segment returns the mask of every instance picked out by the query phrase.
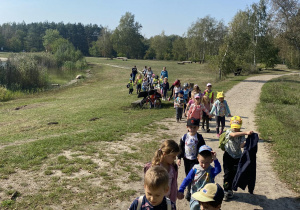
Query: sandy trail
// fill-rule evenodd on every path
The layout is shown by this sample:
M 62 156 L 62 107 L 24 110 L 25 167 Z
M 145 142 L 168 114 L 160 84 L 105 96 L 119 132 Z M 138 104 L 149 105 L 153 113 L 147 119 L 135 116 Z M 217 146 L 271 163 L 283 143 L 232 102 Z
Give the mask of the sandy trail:
M 241 210 L 260 209 L 274 210 L 287 209 L 300 209 L 300 203 L 295 201 L 297 194 L 288 189 L 287 185 L 279 181 L 278 177 L 272 169 L 270 155 L 266 149 L 265 144 L 261 139 L 258 146 L 257 161 L 257 174 L 255 190 L 253 195 L 248 193 L 247 189 L 244 191 L 240 189 L 236 192 L 233 199 L 228 202 L 223 202 L 222 210 L 228 210 L 237 209 Z M 279 75 L 263 75 L 249 78 L 240 83 L 235 86 L 224 95 L 229 105 L 232 115 L 241 115 L 243 119 L 242 131 L 252 130 L 257 131 L 255 124 L 255 118 L 254 111 L 256 106 L 259 102 L 259 98 L 263 84 L 269 80 L 281 76 Z M 215 121 L 211 121 L 210 125 L 212 133 L 205 133 L 201 132 L 205 140 L 207 145 L 211 146 L 217 152 L 217 156 L 222 166 L 223 164 L 223 152 L 218 147 L 218 140 L 216 136 L 215 125 Z M 183 121 L 177 129 L 176 123 L 170 123 L 170 129 L 173 128 L 178 133 L 184 134 L 186 131 Z M 177 203 L 177 209 L 189 209 L 188 202 L 185 200 L 179 200 Z M 183 166 L 180 166 L 179 173 L 178 184 L 180 185 L 185 176 Z M 223 170 L 216 178 L 216 182 L 222 186 L 223 182 Z M 226 127 L 229 128 L 229 117 L 226 120 Z M 179 136 L 177 135 L 173 138 L 177 140 Z

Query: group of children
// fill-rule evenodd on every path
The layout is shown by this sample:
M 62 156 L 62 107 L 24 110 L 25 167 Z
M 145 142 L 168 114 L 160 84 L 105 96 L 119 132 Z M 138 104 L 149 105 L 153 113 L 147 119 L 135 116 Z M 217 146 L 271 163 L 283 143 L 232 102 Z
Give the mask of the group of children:
M 241 156 L 243 147 L 245 143 L 245 135 L 251 135 L 253 131 L 241 132 L 242 120 L 239 116 L 233 116 L 230 121 L 230 129 L 226 130 L 226 137 L 228 141 L 225 145 L 225 151 L 223 155 L 223 165 L 224 175 L 223 188 L 213 180 L 221 171 L 221 166 L 217 158 L 217 154 L 211 147 L 207 145 L 202 135 L 198 133 L 200 125 L 200 120 L 192 117 L 187 120 L 187 128 L 188 132 L 182 136 L 179 144 L 172 140 L 165 140 L 160 147 L 155 153 L 151 163 L 146 164 L 144 170 L 145 174 L 144 181 L 144 185 L 145 195 L 136 198 L 129 208 L 130 210 L 141 209 L 176 209 L 176 199 L 184 199 L 184 190 L 188 188 L 185 198 L 189 201 L 190 209 L 216 209 L 220 209 L 223 200 L 227 200 L 233 197 L 232 184 L 236 171 L 235 167 Z M 186 177 L 182 182 L 178 189 L 177 181 L 178 175 L 178 167 L 182 164 L 180 159 L 183 159 Z M 211 166 L 212 162 L 214 162 L 214 166 Z M 212 107 L 211 111 L 215 111 Z
M 138 94 L 142 91 L 148 91 L 152 89 L 157 89 L 157 90 L 162 96 L 163 100 L 165 100 L 167 95 L 167 91 L 169 90 L 168 76 L 168 72 L 164 66 L 161 72 L 159 77 L 159 75 L 155 75 L 150 67 L 145 66 L 141 73 L 139 73 L 135 65 L 132 69 L 132 73 L 130 74 L 130 78 L 127 87 L 129 90 L 129 94 L 133 94 L 134 86 L 136 86 L 136 93 Z

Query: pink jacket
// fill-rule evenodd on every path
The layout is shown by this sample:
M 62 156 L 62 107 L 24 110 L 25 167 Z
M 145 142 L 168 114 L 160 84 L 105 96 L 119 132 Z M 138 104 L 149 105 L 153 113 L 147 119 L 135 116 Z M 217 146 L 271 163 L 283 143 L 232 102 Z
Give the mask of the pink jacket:
M 206 112 L 207 115 L 210 115 L 209 110 L 202 104 L 198 105 L 192 104 L 188 112 L 188 119 L 193 118 L 202 120 L 200 119 L 202 119 L 203 111 Z

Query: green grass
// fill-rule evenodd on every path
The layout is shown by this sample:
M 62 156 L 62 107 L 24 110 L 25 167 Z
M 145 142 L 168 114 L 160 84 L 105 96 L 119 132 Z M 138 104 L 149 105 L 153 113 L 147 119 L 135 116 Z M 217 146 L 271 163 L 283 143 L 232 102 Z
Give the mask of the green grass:
M 166 118 L 174 117 L 174 110 L 171 103 L 164 102 L 161 110 L 154 109 L 148 110 L 134 109 L 130 107 L 131 102 L 137 100 L 136 94 L 129 95 L 126 87 L 131 69 L 135 64 L 140 71 L 144 65 L 151 66 L 155 73 L 159 74 L 163 66 L 167 67 L 171 83 L 177 78 L 184 82 L 193 82 L 204 89 L 207 82 L 212 82 L 214 91 L 226 91 L 246 77 L 242 76 L 237 77 L 229 76 L 227 80 L 219 82 L 216 81 L 217 73 L 210 70 L 206 64 L 194 64 L 178 65 L 173 61 L 151 61 L 133 60 L 125 61 L 96 58 L 86 58 L 91 65 L 92 76 L 84 81 L 67 87 L 37 94 L 1 103 L 0 110 L 0 136 L 0 181 L 10 181 L 10 177 L 19 173 L 28 174 L 39 179 L 38 186 L 30 195 L 18 190 L 22 194 L 16 202 L 6 202 L 7 197 L 3 196 L 0 202 L 7 207 L 20 209 L 29 208 L 51 208 L 52 205 L 59 208 L 82 208 L 96 202 L 102 207 L 107 207 L 114 199 L 124 199 L 134 194 L 136 191 L 116 187 L 115 179 L 125 183 L 139 184 L 142 177 L 142 165 L 151 160 L 154 151 L 163 140 L 170 137 L 165 134 L 158 134 L 150 141 L 139 143 L 125 144 L 124 140 L 134 133 L 152 136 L 157 129 L 168 130 L 163 126 L 159 126 L 154 123 Z M 25 177 L 21 182 L 24 190 L 32 185 Z M 124 66 L 129 69 L 116 68 L 105 64 Z M 119 145 L 124 143 L 125 147 L 121 152 Z M 47 125 L 49 122 L 57 122 L 58 124 Z M 100 118 L 94 121 L 88 120 L 95 117 Z M 18 110 L 14 108 L 24 106 Z
M 261 102 L 257 108 L 256 112 L 258 116 L 257 122 L 261 138 L 270 143 L 270 150 L 273 157 L 275 158 L 274 167 L 282 180 L 288 183 L 296 192 L 300 192 L 300 158 L 299 154 L 300 148 L 300 111 L 300 79 L 299 75 L 294 75 L 292 76 L 284 76 L 270 81 L 262 87 L 262 93 L 260 98 Z

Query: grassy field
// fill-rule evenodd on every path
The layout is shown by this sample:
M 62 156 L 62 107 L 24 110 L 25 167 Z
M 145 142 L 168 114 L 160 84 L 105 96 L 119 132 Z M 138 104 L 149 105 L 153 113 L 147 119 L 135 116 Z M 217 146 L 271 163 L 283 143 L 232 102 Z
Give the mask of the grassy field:
M 131 69 L 135 64 L 140 71 L 144 65 L 151 66 L 155 74 L 159 74 L 163 66 L 166 66 L 169 73 L 170 83 L 178 78 L 183 82 L 195 82 L 203 91 L 207 82 L 213 83 L 213 90 L 226 91 L 247 76 L 229 77 L 226 81 L 216 82 L 216 73 L 209 70 L 207 65 L 192 64 L 178 65 L 175 61 L 109 60 L 98 58 L 86 58 L 91 66 L 91 77 L 85 80 L 70 86 L 6 102 L 1 104 L 0 131 L 1 135 L 0 146 L 0 177 L 1 181 L 0 192 L 1 206 L 14 209 L 39 208 L 54 208 L 81 209 L 90 205 L 98 208 L 107 207 L 112 202 L 117 199 L 123 200 L 135 193 L 134 189 L 122 188 L 115 183 L 120 182 L 130 185 L 142 179 L 139 174 L 142 169 L 141 164 L 150 160 L 154 150 L 166 136 L 154 135 L 158 126 L 155 122 L 175 115 L 172 103 L 164 102 L 162 109 L 141 110 L 131 108 L 130 103 L 138 99 L 136 94 L 129 95 L 126 87 Z M 138 143 L 124 141 L 130 135 L 137 137 L 146 134 L 153 136 L 148 142 Z M 9 199 L 16 190 L 18 197 L 17 201 Z M 121 66 L 126 68 L 113 67 Z
M 285 76 L 272 80 L 263 86 L 260 100 L 261 102 L 256 111 L 258 115 L 257 122 L 262 139 L 266 139 L 269 144 L 270 142 L 270 150 L 272 153 L 275 160 L 274 163 L 274 167 L 277 171 L 281 179 L 288 183 L 296 192 L 300 193 L 300 158 L 299 154 L 300 148 L 300 112 L 299 114 L 300 106 L 300 79 L 299 75 Z

